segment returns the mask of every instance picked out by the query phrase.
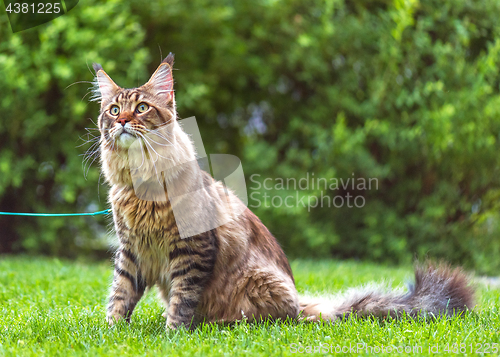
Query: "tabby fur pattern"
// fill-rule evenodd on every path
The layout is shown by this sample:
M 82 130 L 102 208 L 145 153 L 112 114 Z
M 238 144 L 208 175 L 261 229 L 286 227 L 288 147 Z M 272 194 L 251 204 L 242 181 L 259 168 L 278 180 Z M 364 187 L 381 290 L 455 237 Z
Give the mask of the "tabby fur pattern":
M 339 298 L 308 300 L 298 296 L 289 262 L 276 240 L 264 225 L 237 197 L 203 170 L 201 177 L 183 164 L 187 162 L 196 162 L 196 154 L 192 141 L 177 122 L 172 72 L 174 57 L 169 53 L 147 83 L 135 89 L 125 89 L 117 86 L 98 64 L 94 64 L 96 75 L 96 98 L 101 104 L 98 126 L 101 134 L 100 145 L 102 172 L 110 186 L 109 199 L 113 212 L 114 227 L 119 241 L 114 260 L 115 268 L 107 312 L 107 319 L 110 325 L 123 318 L 129 320 L 134 309 L 148 287 L 157 285 L 160 296 L 166 305 L 167 328 L 192 327 L 201 322 L 231 322 L 245 318 L 251 321 L 265 319 L 299 319 L 336 321 L 352 314 L 363 316 L 395 316 L 402 311 L 414 317 L 419 314 L 439 315 L 461 312 L 473 306 L 473 292 L 464 273 L 460 270 L 441 265 L 417 267 L 415 274 L 416 282 L 410 291 L 398 293 L 365 288 L 351 291 Z M 158 175 L 152 155 L 153 148 L 146 142 L 145 135 L 165 126 L 169 126 L 167 139 L 170 145 L 163 145 L 161 154 L 168 167 L 163 172 L 161 178 L 188 190 L 202 181 L 203 191 L 200 199 L 210 201 L 219 217 L 228 218 L 231 214 L 220 198 L 229 193 L 229 204 L 240 208 L 243 213 L 221 226 L 187 238 L 181 238 L 172 209 L 176 197 L 159 202 L 139 199 L 134 189 L 129 166 L 128 150 L 133 142 L 140 140 L 146 159 L 139 167 L 145 178 Z M 166 198 L 169 192 L 165 187 Z

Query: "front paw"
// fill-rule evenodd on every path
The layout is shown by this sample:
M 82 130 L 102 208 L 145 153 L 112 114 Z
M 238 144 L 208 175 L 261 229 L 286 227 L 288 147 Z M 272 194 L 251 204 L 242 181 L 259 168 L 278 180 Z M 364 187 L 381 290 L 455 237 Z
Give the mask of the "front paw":
M 114 326 L 119 320 L 123 318 L 124 317 L 118 314 L 108 314 L 106 318 L 106 320 L 109 326 L 110 327 Z
M 170 320 L 172 319 L 167 319 L 166 326 L 167 333 L 169 331 L 174 331 L 180 328 L 180 327 L 184 324 L 176 322 Z
M 176 321 L 170 318 L 168 318 L 166 324 L 166 330 L 169 331 L 175 331 L 184 328 L 187 330 L 191 328 L 193 326 L 192 325 L 191 321 L 187 322 L 188 321 Z

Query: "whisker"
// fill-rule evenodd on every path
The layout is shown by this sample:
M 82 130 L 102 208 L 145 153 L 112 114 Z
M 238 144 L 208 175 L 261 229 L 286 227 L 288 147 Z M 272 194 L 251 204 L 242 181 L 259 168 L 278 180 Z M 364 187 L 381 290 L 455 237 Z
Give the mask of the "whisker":
M 92 93 L 92 91 L 90 91 L 86 93 L 81 99 L 82 102 L 88 95 Z
M 87 156 L 94 155 L 96 151 L 99 151 L 99 146 L 95 146 L 100 143 L 94 143 L 91 147 L 86 150 L 84 154 L 80 154 L 80 155 Z
M 94 146 L 96 143 L 99 144 L 100 138 L 101 137 L 94 137 L 90 139 L 85 140 L 84 138 L 80 137 L 80 139 L 84 141 L 83 143 L 77 146 L 78 148 L 90 143 L 93 143 Z
M 166 138 L 156 133 L 151 133 L 154 135 L 156 135 L 165 140 L 169 143 L 167 144 L 163 144 L 158 142 L 154 140 L 153 139 L 149 134 L 148 137 L 153 143 L 154 143 L 160 146 L 167 147 L 173 146 L 173 144 Z
M 75 82 L 71 84 L 66 87 L 65 86 L 65 90 L 72 86 L 76 84 L 86 83 L 88 84 L 92 84 L 92 82 L 88 81 L 78 81 L 76 82 Z
M 144 128 L 145 131 L 153 133 L 166 139 L 167 140 L 169 139 L 166 137 L 173 137 L 173 133 L 164 132 L 159 130 L 163 128 L 151 129 Z M 163 135 L 164 134 L 166 135 Z
M 163 156 L 158 153 L 153 146 L 147 139 L 143 134 L 139 134 L 143 140 L 146 145 L 146 150 L 147 148 L 150 153 L 150 157 L 153 157 L 153 151 L 155 155 L 156 153 L 156 160 L 152 160 L 158 180 L 159 184 L 163 184 L 160 177 L 158 177 L 158 169 L 156 165 L 156 163 L 160 157 L 167 160 L 174 162 L 173 158 Z
M 156 177 L 159 184 L 162 185 L 162 183 L 159 177 L 158 172 L 156 165 L 156 161 L 152 161 L 154 169 L 155 169 Z M 146 144 L 147 145 L 149 144 L 142 134 L 139 133 L 139 134 Z M 152 150 L 156 152 L 151 146 Z M 157 158 L 158 160 L 158 157 Z
M 80 155 L 80 156 L 84 156 L 83 162 L 84 162 L 88 161 L 90 157 L 94 156 L 95 154 L 99 153 L 100 149 L 98 148 L 92 150 L 90 149 L 85 152 L 85 153 Z
M 142 162 L 140 166 L 138 167 L 141 168 L 145 161 L 145 155 L 143 146 L 142 143 L 143 145 L 142 141 L 140 147 L 141 148 Z
M 82 164 L 85 175 L 85 178 L 87 178 L 87 174 L 90 168 L 97 158 L 99 157 L 100 149 L 98 145 L 100 143 L 95 143 L 83 154 L 84 158 L 82 161 Z M 90 163 L 90 161 L 93 157 L 93 159 Z
M 91 118 L 86 118 L 88 119 L 93 123 L 96 128 L 97 126 L 98 131 L 99 129 L 98 130 L 99 125 Z
M 151 133 L 158 136 L 159 137 L 165 140 L 172 146 L 173 144 L 169 139 L 169 138 L 163 135 L 158 131 L 159 127 L 157 129 L 153 129 L 153 130 L 145 128 L 144 129 L 146 132 Z M 169 134 L 170 133 L 166 133 L 168 137 Z
M 88 175 L 88 173 L 92 165 L 99 157 L 99 155 L 95 155 L 95 156 L 91 163 L 88 165 L 87 170 L 85 174 L 85 178 L 87 179 Z
M 91 70 L 87 61 L 86 59 L 86 64 L 88 69 L 92 76 L 96 75 L 95 74 L 95 72 Z
M 163 156 L 158 153 L 148 141 L 144 135 L 140 133 L 138 133 L 148 146 L 155 152 L 157 156 L 171 161 L 175 161 L 171 158 L 168 158 Z M 156 159 L 155 163 L 157 161 Z

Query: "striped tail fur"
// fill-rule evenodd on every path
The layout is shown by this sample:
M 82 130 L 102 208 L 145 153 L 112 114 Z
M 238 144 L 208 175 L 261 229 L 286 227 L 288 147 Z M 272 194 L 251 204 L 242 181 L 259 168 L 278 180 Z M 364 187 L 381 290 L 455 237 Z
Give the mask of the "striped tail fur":
M 471 286 L 467 275 L 459 268 L 452 269 L 447 265 L 439 265 L 427 264 L 423 266 L 418 264 L 415 268 L 415 282 L 406 292 L 401 290 L 388 291 L 382 287 L 369 286 L 351 289 L 338 298 L 322 298 L 301 299 L 302 318 L 311 321 L 332 321 L 347 318 L 353 314 L 359 317 L 396 317 L 404 313 L 408 316 L 414 317 L 423 316 L 435 317 L 439 315 L 448 315 L 458 314 L 471 309 L 474 305 L 474 290 Z

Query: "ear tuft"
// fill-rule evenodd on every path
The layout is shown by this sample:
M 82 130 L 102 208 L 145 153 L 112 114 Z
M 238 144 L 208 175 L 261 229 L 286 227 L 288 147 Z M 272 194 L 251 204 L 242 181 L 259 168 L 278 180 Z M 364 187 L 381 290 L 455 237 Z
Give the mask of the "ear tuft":
M 171 52 L 162 62 L 145 85 L 155 95 L 159 97 L 166 103 L 170 102 L 173 97 L 173 83 L 172 68 L 174 60 L 174 56 Z
M 172 68 L 173 68 L 174 60 L 174 55 L 171 51 L 166 58 L 161 62 L 163 63 L 167 63 Z
M 100 70 L 104 70 L 103 69 L 101 65 L 97 63 L 93 63 L 93 65 L 92 65 L 94 70 L 96 73 Z
M 99 101 L 102 103 L 106 101 L 117 93 L 120 89 L 109 76 L 105 73 L 100 64 L 94 63 L 93 67 L 96 72 L 96 76 L 94 82 L 93 96 L 92 96 L 91 100 L 95 101 Z

